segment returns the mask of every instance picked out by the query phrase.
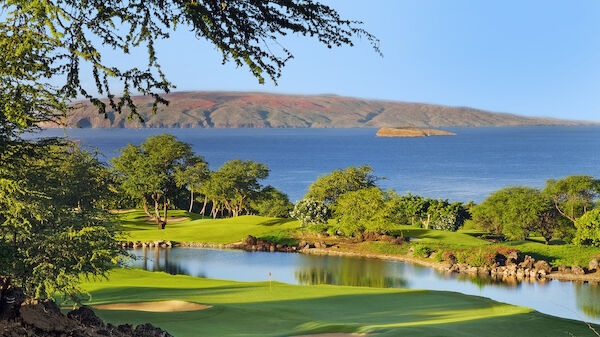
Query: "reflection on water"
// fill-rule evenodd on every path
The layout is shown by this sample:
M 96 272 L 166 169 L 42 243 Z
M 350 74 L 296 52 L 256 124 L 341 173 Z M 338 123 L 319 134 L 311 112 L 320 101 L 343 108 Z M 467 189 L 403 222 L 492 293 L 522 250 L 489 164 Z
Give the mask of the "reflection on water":
M 302 261 L 304 265 L 298 267 L 294 274 L 296 281 L 300 284 L 314 285 L 317 284 L 324 284 L 373 287 L 392 287 L 401 288 L 406 287 L 406 281 L 402 279 L 400 274 L 388 274 L 388 268 L 384 261 L 361 259 L 341 258 L 335 258 L 325 259 L 317 257 L 316 259 L 310 259 Z
M 577 306 L 587 317 L 591 317 L 596 319 L 600 319 L 600 285 L 596 284 L 592 285 L 588 284 L 575 284 L 575 290 Z
M 270 273 L 273 280 L 292 284 L 326 284 L 356 286 L 404 288 L 454 291 L 466 294 L 482 296 L 498 301 L 532 308 L 541 312 L 557 316 L 600 323 L 600 286 L 557 281 L 508 283 L 470 275 L 445 273 L 430 268 L 394 261 L 338 256 L 321 256 L 287 253 L 249 252 L 234 250 L 226 250 L 191 248 L 155 249 L 137 248 L 129 251 L 137 258 L 129 263 L 133 267 L 154 271 L 164 271 L 171 274 L 182 274 L 201 277 L 242 281 L 268 281 Z

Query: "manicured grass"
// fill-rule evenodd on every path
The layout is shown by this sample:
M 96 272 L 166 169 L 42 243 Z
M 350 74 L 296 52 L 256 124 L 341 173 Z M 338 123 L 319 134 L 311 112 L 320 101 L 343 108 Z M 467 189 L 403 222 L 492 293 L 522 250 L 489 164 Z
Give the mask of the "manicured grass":
M 166 240 L 181 242 L 195 242 L 221 244 L 237 242 L 249 235 L 255 236 L 278 243 L 287 244 L 297 244 L 296 231 L 300 226 L 298 222 L 290 219 L 270 218 L 255 216 L 243 216 L 216 220 L 196 214 L 178 210 L 169 211 L 169 216 L 178 217 L 185 217 L 189 220 L 169 223 L 165 230 L 158 230 L 154 223 L 139 219 L 146 216 L 144 212 L 139 210 L 117 214 L 117 218 L 121 223 L 128 241 L 143 241 Z M 543 259 L 555 266 L 563 264 L 569 266 L 576 264 L 586 266 L 593 257 L 600 256 L 600 248 L 586 248 L 555 242 L 550 245 L 546 245 L 541 241 L 533 238 L 526 241 L 506 241 L 498 244 L 514 247 L 524 253 L 532 256 L 537 259 Z M 425 245 L 435 251 L 464 249 L 484 247 L 494 243 L 476 237 L 483 232 L 472 229 L 462 230 L 454 232 L 431 230 L 409 226 L 401 226 L 394 234 L 401 234 L 412 239 L 411 244 Z M 397 246 L 384 243 L 368 243 L 360 244 L 360 249 L 368 251 L 390 254 L 406 254 L 408 250 L 408 245 Z
M 195 336 L 279 336 L 332 332 L 373 332 L 386 336 L 595 336 L 584 323 L 545 315 L 526 308 L 503 304 L 479 297 L 446 292 L 398 289 L 348 287 L 324 285 L 312 286 L 289 285 L 275 282 L 270 286 L 268 282 L 255 282 L 251 283 L 206 279 L 137 270 L 117 269 L 112 272 L 109 281 L 87 282 L 82 285 L 92 296 L 86 304 L 93 305 L 97 304 L 168 300 L 183 300 L 212 305 L 210 309 L 188 312 L 160 313 L 125 311 L 95 310 L 100 317 L 114 324 L 151 322 L 178 337 Z
M 237 242 L 249 235 L 260 237 L 267 234 L 280 235 L 280 231 L 297 228 L 299 224 L 295 220 L 254 216 L 241 216 L 233 218 L 220 219 L 204 218 L 200 215 L 183 211 L 169 211 L 168 216 L 185 216 L 189 220 L 168 223 L 164 230 L 158 230 L 154 223 L 138 219 L 147 215 L 142 211 L 134 211 L 120 214 L 116 216 L 122 223 L 122 227 L 128 241 L 143 241 L 166 240 L 181 242 L 195 242 L 221 244 Z

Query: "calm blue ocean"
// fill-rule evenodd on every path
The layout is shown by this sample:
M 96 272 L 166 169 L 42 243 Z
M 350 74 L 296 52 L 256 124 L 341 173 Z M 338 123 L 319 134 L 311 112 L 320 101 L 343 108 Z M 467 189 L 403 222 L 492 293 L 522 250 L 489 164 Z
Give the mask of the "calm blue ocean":
M 367 164 L 372 166 L 377 176 L 386 178 L 379 183 L 384 188 L 392 188 L 401 194 L 408 191 L 430 197 L 447 198 L 453 201 L 481 201 L 491 192 L 506 186 L 517 185 L 543 186 L 547 178 L 558 178 L 575 174 L 586 174 L 600 177 L 600 126 L 587 127 L 506 127 L 484 128 L 443 128 L 457 133 L 457 136 L 416 138 L 380 138 L 375 136 L 376 129 L 49 129 L 42 132 L 42 136 L 68 136 L 100 150 L 106 160 L 118 155 L 117 150 L 129 143 L 138 144 L 151 135 L 167 132 L 192 145 L 194 150 L 205 157 L 212 169 L 216 169 L 226 161 L 233 159 L 249 159 L 265 163 L 272 170 L 266 182 L 286 192 L 292 201 L 300 199 L 317 177 L 334 169 Z

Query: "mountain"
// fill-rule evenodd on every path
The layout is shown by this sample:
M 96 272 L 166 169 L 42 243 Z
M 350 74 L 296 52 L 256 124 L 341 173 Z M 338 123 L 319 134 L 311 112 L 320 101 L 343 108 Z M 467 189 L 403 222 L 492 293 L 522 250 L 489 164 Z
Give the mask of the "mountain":
M 305 127 L 320 128 L 335 127 L 339 128 L 362 127 L 408 126 L 417 127 L 550 125 L 582 125 L 591 123 L 545 118 L 532 118 L 503 113 L 496 113 L 465 107 L 455 107 L 429 104 L 400 102 L 344 97 L 332 95 L 286 95 L 262 93 L 232 92 L 176 92 L 164 96 L 171 103 L 167 106 L 162 106 L 156 114 L 151 114 L 152 97 L 138 96 L 133 99 L 145 123 L 127 119 L 127 113 L 116 114 L 108 109 L 108 118 L 98 114 L 96 109 L 88 102 L 75 102 L 67 120 L 69 125 L 87 128 L 137 128 L 141 127 L 156 128 L 290 128 Z

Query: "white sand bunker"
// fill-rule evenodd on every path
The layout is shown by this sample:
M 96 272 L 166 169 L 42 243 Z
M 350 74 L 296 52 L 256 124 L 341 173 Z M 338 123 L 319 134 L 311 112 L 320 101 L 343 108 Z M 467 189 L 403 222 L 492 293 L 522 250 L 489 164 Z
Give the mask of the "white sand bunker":
M 121 303 L 101 305 L 91 306 L 95 309 L 108 310 L 125 310 L 134 311 L 157 312 L 171 312 L 196 311 L 211 308 L 212 306 L 190 302 L 177 300 L 169 300 L 167 301 L 146 302 L 128 303 Z

